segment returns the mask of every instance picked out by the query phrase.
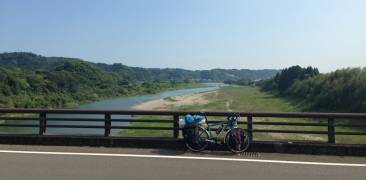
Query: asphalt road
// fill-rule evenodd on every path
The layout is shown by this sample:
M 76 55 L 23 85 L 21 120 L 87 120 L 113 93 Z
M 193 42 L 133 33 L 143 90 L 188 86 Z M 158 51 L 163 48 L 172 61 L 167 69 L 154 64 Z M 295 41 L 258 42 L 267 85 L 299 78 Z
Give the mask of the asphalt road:
M 0 145 L 0 180 L 18 180 L 22 179 L 33 180 L 76 179 L 80 180 L 135 179 L 141 180 L 146 179 L 173 180 L 171 179 L 208 179 L 212 180 L 219 179 L 240 179 L 257 180 L 276 179 L 287 180 L 302 179 L 306 180 L 310 179 L 314 180 L 318 179 L 343 180 L 348 179 L 361 180 L 366 180 L 366 158 L 360 157 L 321 156 L 303 155 L 277 154 L 260 154 L 252 153 L 239 156 L 224 152 L 206 152 L 199 154 L 194 154 L 181 151 L 150 149 L 97 148 L 93 147 L 27 146 L 10 146 Z M 305 164 L 311 162 L 314 164 Z

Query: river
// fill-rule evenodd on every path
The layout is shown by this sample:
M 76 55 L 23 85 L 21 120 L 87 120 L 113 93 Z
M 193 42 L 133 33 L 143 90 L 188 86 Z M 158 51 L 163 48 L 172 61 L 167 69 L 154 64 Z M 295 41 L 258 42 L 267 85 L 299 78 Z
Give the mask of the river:
M 206 83 L 207 87 L 197 88 L 181 89 L 177 90 L 165 91 L 160 93 L 137 96 L 123 97 L 104 100 L 86 104 L 84 104 L 72 109 L 92 109 L 121 110 L 128 110 L 137 105 L 144 102 L 154 100 L 161 99 L 174 96 L 186 95 L 199 93 L 213 91 L 224 85 L 220 83 Z M 72 128 L 47 128 L 46 134 L 69 134 L 84 135 L 91 134 L 100 135 L 104 134 L 104 129 L 94 129 L 90 128 L 86 129 Z M 20 127 L 2 127 L 0 129 L 0 133 L 21 133 L 34 134 L 38 133 L 38 128 Z M 74 122 L 52 121 L 48 121 L 48 125 L 104 125 L 104 122 Z M 54 114 L 46 116 L 49 118 L 105 118 L 101 115 L 73 115 Z M 12 121 L 11 124 L 38 124 L 38 121 Z M 128 125 L 127 123 L 121 122 L 112 122 L 112 126 L 119 126 Z M 111 117 L 117 119 L 125 118 L 129 118 L 128 116 L 118 115 L 114 115 Z M 116 132 L 121 130 L 112 130 L 112 134 Z

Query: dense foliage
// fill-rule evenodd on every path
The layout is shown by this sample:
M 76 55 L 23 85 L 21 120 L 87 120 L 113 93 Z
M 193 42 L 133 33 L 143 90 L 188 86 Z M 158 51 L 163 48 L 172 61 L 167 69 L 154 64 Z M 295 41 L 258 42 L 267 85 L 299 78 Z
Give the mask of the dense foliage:
M 227 80 L 223 82 L 226 84 L 238 85 L 243 86 L 254 86 L 256 83 L 256 81 L 245 79 L 241 79 L 237 80 Z
M 127 81 L 119 77 L 113 73 L 109 73 L 99 69 L 88 63 L 77 60 L 65 62 L 52 70 L 28 70 L 21 68 L 6 68 L 0 67 L 0 107 L 23 107 L 27 108 L 34 107 L 57 107 L 72 106 L 82 102 L 93 101 L 104 98 L 128 95 L 134 95 L 148 93 L 155 93 L 165 89 L 177 87 L 179 84 L 172 82 L 148 82 L 140 83 Z
M 265 89 L 279 92 L 281 94 L 287 93 L 287 90 L 297 81 L 305 80 L 305 79 L 318 75 L 319 73 L 318 69 L 311 67 L 303 68 L 299 66 L 293 66 L 288 68 L 287 68 L 278 73 L 277 73 L 275 77 L 271 79 L 266 81 L 263 85 L 264 90 Z
M 275 76 L 273 79 L 269 80 L 262 85 L 263 89 L 281 93 L 282 95 L 296 99 L 298 101 L 302 101 L 304 105 L 308 106 L 309 109 L 317 111 L 326 111 L 349 112 L 366 112 L 366 69 L 356 68 L 351 68 L 339 70 L 326 74 L 318 74 L 317 70 L 313 68 L 307 68 L 305 69 L 296 67 L 292 67 L 283 71 Z M 289 83 L 281 86 L 280 83 L 280 79 L 287 79 Z M 298 72 L 307 72 L 302 75 Z M 296 72 L 292 69 L 298 70 Z

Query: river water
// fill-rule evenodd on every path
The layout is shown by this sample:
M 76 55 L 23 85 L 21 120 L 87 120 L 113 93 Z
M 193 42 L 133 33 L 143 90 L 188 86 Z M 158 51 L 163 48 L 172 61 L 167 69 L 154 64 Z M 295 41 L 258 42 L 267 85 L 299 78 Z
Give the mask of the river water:
M 224 84 L 216 83 L 206 83 L 207 87 L 197 88 L 182 89 L 162 92 L 157 94 L 152 94 L 137 96 L 114 98 L 81 105 L 72 109 L 87 109 L 94 110 L 92 109 L 109 110 L 128 110 L 137 105 L 144 102 L 154 100 L 161 99 L 169 97 L 174 96 L 186 95 L 199 93 L 213 91 L 218 89 Z M 104 134 L 104 129 L 96 129 L 90 128 L 86 129 L 76 128 L 47 128 L 46 134 L 92 134 L 99 135 Z M 34 134 L 38 133 L 38 128 L 20 127 L 15 128 L 13 127 L 0 127 L 0 133 L 25 133 Z M 76 122 L 54 121 L 48 121 L 47 124 L 50 125 L 96 125 L 103 126 L 105 122 Z M 99 118 L 101 119 L 105 117 L 102 115 L 79 115 L 77 114 L 73 115 L 54 114 L 46 116 L 49 118 Z M 17 124 L 38 124 L 38 121 L 14 121 L 6 123 Z M 112 115 L 112 119 L 117 119 L 130 118 L 129 116 L 119 115 Z M 129 124 L 122 122 L 112 122 L 112 126 L 124 126 Z M 114 133 L 121 130 L 112 130 L 112 133 Z

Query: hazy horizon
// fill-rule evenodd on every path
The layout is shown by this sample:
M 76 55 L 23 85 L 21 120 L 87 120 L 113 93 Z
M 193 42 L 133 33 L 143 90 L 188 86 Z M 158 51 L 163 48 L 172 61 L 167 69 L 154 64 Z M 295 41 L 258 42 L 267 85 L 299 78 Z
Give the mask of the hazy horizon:
M 128 66 L 150 68 L 179 68 L 192 70 L 219 69 L 281 69 L 294 65 L 318 67 L 321 72 L 328 72 L 349 67 L 366 67 L 366 35 L 366 26 L 364 22 L 366 18 L 366 1 L 357 0 L 349 1 L 334 0 L 306 1 L 275 0 L 259 1 L 212 1 L 207 0 L 195 1 L 191 0 L 181 1 L 158 0 L 154 1 L 142 0 L 109 1 L 105 2 L 88 0 L 62 1 L 31 0 L 27 1 L 13 0 L 2 0 L 0 4 L 0 52 L 30 52 L 45 56 L 80 58 L 87 61 L 111 64 L 116 63 L 121 63 Z

